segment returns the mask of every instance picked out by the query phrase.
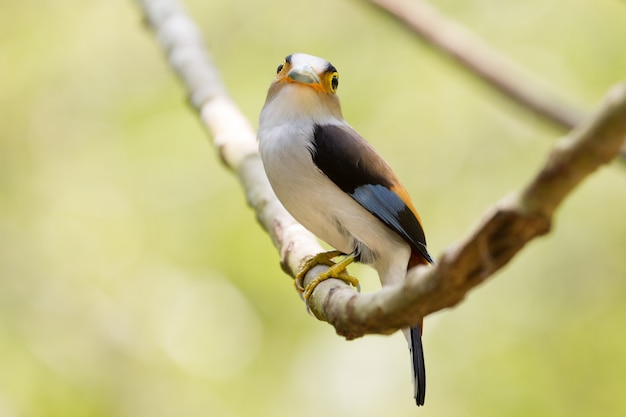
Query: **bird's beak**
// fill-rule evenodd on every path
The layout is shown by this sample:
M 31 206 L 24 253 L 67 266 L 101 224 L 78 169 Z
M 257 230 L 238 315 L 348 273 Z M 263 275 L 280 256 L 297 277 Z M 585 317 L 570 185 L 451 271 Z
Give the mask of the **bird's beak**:
M 286 76 L 293 81 L 298 82 L 304 84 L 320 84 L 320 79 L 316 72 L 314 71 L 312 67 L 306 64 L 296 67 L 292 68 Z

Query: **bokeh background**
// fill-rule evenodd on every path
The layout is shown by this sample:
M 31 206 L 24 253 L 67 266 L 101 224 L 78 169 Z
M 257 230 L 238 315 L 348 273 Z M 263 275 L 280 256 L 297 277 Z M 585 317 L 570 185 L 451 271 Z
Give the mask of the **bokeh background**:
M 348 342 L 335 335 L 331 327 L 308 316 L 288 277 L 280 271 L 277 252 L 255 221 L 235 178 L 220 165 L 207 137 L 132 1 L 6 0 L 0 6 L 0 416 L 362 416 L 626 416 L 626 165 L 615 163 L 592 176 L 559 210 L 553 233 L 529 245 L 514 261 L 457 307 L 428 317 L 424 325 L 429 389 L 425 408 L 417 410 L 413 404 L 408 355 L 402 336 L 371 336 Z M 290 52 L 302 51 L 328 58 L 340 70 L 340 92 L 346 118 L 386 157 L 410 191 L 424 221 L 431 251 L 435 256 L 466 233 L 490 205 L 528 180 L 562 132 L 512 105 L 439 56 L 364 1 L 186 1 L 187 7 L 199 24 L 231 94 L 254 125 L 276 67 Z M 609 86 L 626 75 L 626 4 L 616 0 L 530 0 L 519 2 L 437 0 L 432 2 L 585 109 L 593 109 Z M 362 277 L 366 291 L 378 288 L 377 279 L 370 269 L 356 266 L 351 271 Z

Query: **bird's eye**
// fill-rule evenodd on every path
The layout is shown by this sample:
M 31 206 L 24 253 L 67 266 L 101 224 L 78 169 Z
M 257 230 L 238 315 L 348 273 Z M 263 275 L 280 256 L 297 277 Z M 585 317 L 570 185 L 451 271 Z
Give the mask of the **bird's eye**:
M 281 72 L 284 66 L 284 62 L 280 64 L 277 68 L 276 72 L 277 74 Z
M 333 93 L 337 90 L 338 86 L 338 74 L 337 72 L 333 72 L 331 78 L 331 90 Z

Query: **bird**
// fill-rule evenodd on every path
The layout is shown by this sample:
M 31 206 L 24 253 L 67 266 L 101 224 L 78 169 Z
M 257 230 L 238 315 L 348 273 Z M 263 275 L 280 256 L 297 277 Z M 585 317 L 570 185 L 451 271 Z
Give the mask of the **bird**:
M 278 66 L 259 117 L 258 134 L 259 153 L 268 179 L 275 194 L 287 211 L 307 229 L 335 249 L 317 255 L 308 260 L 296 277 L 296 285 L 308 300 L 316 284 L 327 278 L 340 278 L 356 286 L 358 281 L 347 273 L 346 267 L 354 261 L 369 265 L 376 270 L 383 286 L 402 282 L 410 268 L 434 263 L 427 249 L 425 236 L 421 221 L 408 193 L 388 164 L 371 145 L 344 120 L 337 92 L 339 81 L 338 70 L 325 59 L 303 53 L 292 53 Z M 414 399 L 418 406 L 424 405 L 426 382 L 424 358 L 422 343 L 422 322 L 409 329 L 403 329 L 411 353 L 414 383 Z M 302 277 L 314 266 L 320 264 L 331 266 L 328 272 L 319 275 L 305 288 L 301 287 Z M 336 263 L 331 260 L 339 256 L 345 256 L 344 260 Z

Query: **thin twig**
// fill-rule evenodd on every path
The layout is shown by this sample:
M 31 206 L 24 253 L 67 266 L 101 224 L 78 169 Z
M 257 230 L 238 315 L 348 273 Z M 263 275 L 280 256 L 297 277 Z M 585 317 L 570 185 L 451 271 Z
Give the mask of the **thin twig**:
M 578 106 L 572 104 L 540 84 L 536 79 L 490 46 L 480 38 L 465 27 L 446 17 L 426 1 L 420 0 L 369 0 L 368 2 L 378 7 L 403 24 L 415 34 L 430 44 L 438 51 L 445 54 L 488 85 L 523 107 L 567 130 L 574 128 L 583 119 L 585 112 Z

